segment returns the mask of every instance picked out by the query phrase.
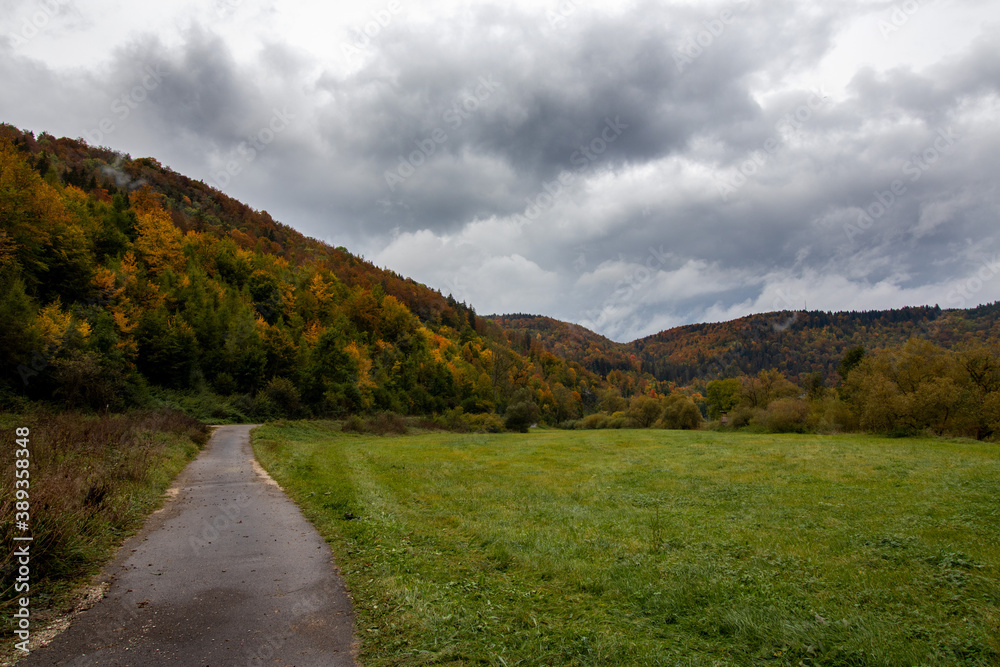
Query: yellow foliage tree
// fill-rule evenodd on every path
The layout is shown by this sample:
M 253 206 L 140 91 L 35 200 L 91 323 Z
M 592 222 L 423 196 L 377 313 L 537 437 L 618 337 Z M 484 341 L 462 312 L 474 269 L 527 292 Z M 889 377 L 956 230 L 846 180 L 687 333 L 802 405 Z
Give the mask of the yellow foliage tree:
M 36 327 L 41 336 L 47 350 L 53 351 L 63 346 L 69 336 L 75 333 L 84 344 L 91 334 L 91 326 L 85 321 L 75 321 L 71 314 L 63 310 L 58 300 L 40 309 L 36 321 Z
M 309 345 L 316 345 L 325 329 L 318 321 L 311 321 L 304 329 L 302 333 L 302 337 Z
M 138 236 L 135 243 L 135 247 L 141 257 L 149 267 L 153 274 L 159 274 L 168 268 L 178 272 L 182 267 L 184 258 L 182 243 L 182 235 L 173 223 L 168 213 L 160 209 L 138 214 L 137 226 Z
M 351 342 L 343 349 L 355 362 L 358 369 L 358 377 L 357 386 L 362 398 L 364 410 L 370 409 L 373 402 L 372 391 L 377 388 L 377 384 L 371 379 L 370 374 L 372 362 L 368 357 L 367 352 L 355 342 Z

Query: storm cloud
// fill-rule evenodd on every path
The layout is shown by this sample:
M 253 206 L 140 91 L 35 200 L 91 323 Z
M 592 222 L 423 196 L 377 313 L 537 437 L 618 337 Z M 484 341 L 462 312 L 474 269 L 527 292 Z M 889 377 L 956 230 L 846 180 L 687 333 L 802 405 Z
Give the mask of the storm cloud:
M 994 38 L 1000 10 L 988 2 L 735 2 L 719 4 L 553 2 L 547 5 L 378 2 L 342 15 L 310 2 L 271 3 L 231 0 L 137 9 L 112 1 L 7 2 L 0 31 L 0 121 L 158 158 L 174 169 L 205 181 L 308 234 L 356 252 L 472 304 L 480 312 L 536 312 L 576 322 L 623 341 L 676 325 L 782 309 L 867 309 L 929 304 L 960 308 L 1000 298 L 996 264 L 1000 130 L 1000 46 Z

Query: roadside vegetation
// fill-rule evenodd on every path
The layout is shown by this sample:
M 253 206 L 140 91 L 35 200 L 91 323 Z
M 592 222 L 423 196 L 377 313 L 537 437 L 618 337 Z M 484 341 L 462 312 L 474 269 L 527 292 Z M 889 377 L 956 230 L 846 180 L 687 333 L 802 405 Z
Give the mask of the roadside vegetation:
M 354 597 L 365 665 L 899 665 L 996 665 L 1000 657 L 1000 458 L 994 444 L 965 440 L 642 430 L 594 431 L 533 430 L 530 434 L 424 434 L 388 437 L 341 431 L 337 422 L 295 422 L 263 426 L 251 436 L 258 459 L 299 504 L 329 542 Z
M 0 429 L 11 446 L 16 428 L 29 427 L 31 560 L 31 613 L 37 624 L 62 613 L 78 587 L 99 571 L 127 536 L 138 530 L 146 516 L 161 503 L 163 494 L 176 474 L 194 457 L 208 438 L 208 427 L 182 413 L 165 410 L 136 412 L 111 416 L 39 412 L 0 415 Z M 12 607 L 16 598 L 25 596 L 14 592 L 16 561 L 13 555 L 14 536 L 25 534 L 15 530 L 15 483 L 13 445 L 0 462 L 0 540 L 6 547 L 0 558 L 0 612 L 5 636 L 12 633 Z

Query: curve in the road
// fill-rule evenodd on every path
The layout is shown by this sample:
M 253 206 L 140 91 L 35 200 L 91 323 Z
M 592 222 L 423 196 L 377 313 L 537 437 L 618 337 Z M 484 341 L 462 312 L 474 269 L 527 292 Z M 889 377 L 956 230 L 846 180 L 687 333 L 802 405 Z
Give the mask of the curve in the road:
M 110 568 L 111 585 L 104 599 L 75 619 L 67 631 L 17 664 L 21 667 L 147 666 L 170 665 L 216 667 L 255 666 L 336 667 L 355 664 L 354 624 L 349 595 L 333 563 L 329 547 L 298 509 L 255 463 L 248 439 L 252 426 L 227 426 L 218 428 L 204 450 L 175 481 L 176 496 L 148 520 L 142 531 L 126 543 Z

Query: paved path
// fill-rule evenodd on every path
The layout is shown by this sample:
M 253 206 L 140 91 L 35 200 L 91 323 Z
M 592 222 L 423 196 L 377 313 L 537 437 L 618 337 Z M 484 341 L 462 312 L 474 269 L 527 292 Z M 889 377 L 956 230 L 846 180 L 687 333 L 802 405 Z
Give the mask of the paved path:
M 75 619 L 70 628 L 46 647 L 35 651 L 17 667 L 54 666 L 203 666 L 332 667 L 355 664 L 352 655 L 354 629 L 350 601 L 340 577 L 336 574 L 329 548 L 296 507 L 256 465 L 249 443 L 250 426 L 227 426 L 218 428 L 203 452 L 176 479 L 177 496 L 149 519 L 141 532 L 127 542 L 110 568 L 111 584 L 105 598 Z

